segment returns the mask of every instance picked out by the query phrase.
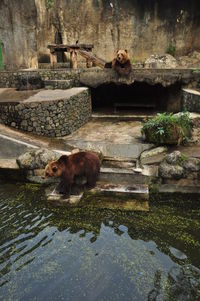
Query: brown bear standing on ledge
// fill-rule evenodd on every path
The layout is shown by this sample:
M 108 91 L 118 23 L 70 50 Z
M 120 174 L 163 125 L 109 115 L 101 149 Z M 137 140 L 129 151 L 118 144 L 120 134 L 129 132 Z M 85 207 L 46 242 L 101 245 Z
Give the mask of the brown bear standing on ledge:
M 116 56 L 112 62 L 113 63 L 107 63 L 105 64 L 105 68 L 109 68 L 112 67 L 120 76 L 125 75 L 129 75 L 131 71 L 132 67 L 131 68 L 131 63 L 129 58 L 128 51 L 126 50 L 119 50 L 116 52 Z
M 94 187 L 98 178 L 100 170 L 100 161 L 97 155 L 91 152 L 79 152 L 69 155 L 62 155 L 58 160 L 49 162 L 45 168 L 45 177 L 60 177 L 61 180 L 56 189 L 57 192 L 69 196 L 71 191 L 71 187 L 74 182 L 74 176 L 85 176 L 87 179 L 87 187 L 90 188 Z

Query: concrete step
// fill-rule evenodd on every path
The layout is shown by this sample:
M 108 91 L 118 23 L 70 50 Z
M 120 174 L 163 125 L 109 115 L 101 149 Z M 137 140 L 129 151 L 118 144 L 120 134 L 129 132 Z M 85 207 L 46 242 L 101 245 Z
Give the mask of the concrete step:
M 147 114 L 137 113 L 133 114 L 129 113 L 123 113 L 121 112 L 120 114 L 114 113 L 113 114 L 109 113 L 99 113 L 95 112 L 92 114 L 92 118 L 93 120 L 108 121 L 143 121 L 144 119 L 148 119 L 152 118 L 157 114 Z
M 102 167 L 100 173 L 99 181 L 104 183 L 111 184 L 111 183 L 117 185 L 125 185 L 130 186 L 134 183 L 135 184 L 145 184 L 149 182 L 149 176 L 144 175 L 143 176 L 142 171 L 136 169 L 114 168 L 108 168 Z
M 73 87 L 74 85 L 74 81 L 72 80 L 46 80 L 44 81 L 45 85 L 45 88 L 48 89 L 68 89 Z
M 104 182 L 98 182 L 96 187 L 94 189 L 87 191 L 84 195 L 87 206 L 91 206 L 100 208 L 104 209 L 120 209 L 124 210 L 145 211 L 149 211 L 149 193 L 148 186 L 144 185 L 132 184 L 132 186 L 122 185 L 111 183 L 113 184 L 102 183 Z M 83 200 L 84 203 L 84 197 Z
M 48 189 L 46 192 L 47 199 L 50 203 L 56 206 L 64 206 L 77 205 L 83 207 L 92 207 L 104 209 L 117 209 L 124 210 L 145 211 L 149 211 L 149 191 L 147 185 L 137 185 L 135 184 L 131 186 L 110 184 L 98 182 L 96 187 L 91 190 L 86 190 L 85 192 L 78 195 L 72 195 L 68 198 L 63 198 L 63 195 L 55 194 L 53 190 L 50 194 Z

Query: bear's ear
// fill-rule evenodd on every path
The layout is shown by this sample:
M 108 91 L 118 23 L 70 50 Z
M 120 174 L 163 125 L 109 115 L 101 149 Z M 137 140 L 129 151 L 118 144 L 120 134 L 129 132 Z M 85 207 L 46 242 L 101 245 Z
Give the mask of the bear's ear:
M 119 50 L 118 48 L 116 51 L 116 55 L 119 51 Z
M 65 163 L 67 161 L 68 157 L 67 155 L 63 155 L 56 161 L 60 164 Z
M 125 49 L 125 52 L 128 53 L 128 51 L 129 50 Z

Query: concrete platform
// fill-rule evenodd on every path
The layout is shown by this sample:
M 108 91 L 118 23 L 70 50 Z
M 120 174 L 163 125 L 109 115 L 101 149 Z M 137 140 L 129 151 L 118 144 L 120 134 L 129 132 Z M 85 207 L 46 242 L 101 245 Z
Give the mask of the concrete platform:
M 88 88 L 81 87 L 83 88 L 79 87 L 77 88 L 73 88 L 66 90 L 59 89 L 53 90 L 37 90 L 17 91 L 16 89 L 12 88 L 0 88 L 0 105 L 4 103 L 10 103 L 8 102 L 15 103 L 20 103 L 41 102 L 48 101 L 48 102 L 61 100 L 69 98 L 81 92 L 86 90 Z
M 146 143 L 142 140 L 141 133 L 141 122 L 137 121 L 110 121 L 92 120 L 83 126 L 73 134 L 63 138 L 66 144 L 75 147 L 83 149 L 94 150 L 102 152 L 103 156 L 110 157 L 116 157 L 126 159 L 137 159 L 144 150 L 152 149 L 153 144 Z

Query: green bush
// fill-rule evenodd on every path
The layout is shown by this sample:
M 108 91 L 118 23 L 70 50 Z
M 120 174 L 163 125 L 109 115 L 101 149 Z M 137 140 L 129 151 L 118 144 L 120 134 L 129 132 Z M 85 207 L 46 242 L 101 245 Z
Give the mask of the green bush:
M 176 47 L 174 45 L 170 44 L 166 50 L 166 53 L 172 55 L 174 58 L 176 51 Z
M 142 132 L 145 136 L 147 141 L 154 143 L 158 145 L 167 144 L 180 144 L 188 141 L 191 133 L 192 123 L 188 112 L 185 112 L 178 115 L 174 115 L 173 113 L 160 113 L 155 117 L 143 123 Z

